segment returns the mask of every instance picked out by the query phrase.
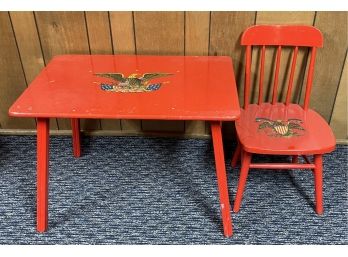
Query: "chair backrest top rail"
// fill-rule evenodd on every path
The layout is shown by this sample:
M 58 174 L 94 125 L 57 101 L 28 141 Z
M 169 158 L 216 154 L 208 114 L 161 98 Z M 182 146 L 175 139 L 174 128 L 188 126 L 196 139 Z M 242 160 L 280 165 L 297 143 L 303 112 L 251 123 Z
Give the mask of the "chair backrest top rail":
M 323 47 L 323 37 L 321 32 L 316 28 L 312 26 L 298 25 L 256 25 L 250 27 L 244 31 L 241 40 L 242 45 L 270 45 L 276 46 L 280 45 L 285 46 L 294 46 L 317 47 Z

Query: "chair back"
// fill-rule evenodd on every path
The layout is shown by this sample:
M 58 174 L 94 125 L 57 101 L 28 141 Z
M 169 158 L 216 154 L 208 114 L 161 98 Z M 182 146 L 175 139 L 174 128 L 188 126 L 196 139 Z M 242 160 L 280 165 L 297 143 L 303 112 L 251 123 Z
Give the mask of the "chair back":
M 323 37 L 321 32 L 313 26 L 293 25 L 258 25 L 247 28 L 244 32 L 241 39 L 241 44 L 246 46 L 245 80 L 244 93 L 244 108 L 247 108 L 250 101 L 251 60 L 252 54 L 252 48 L 259 47 L 261 48 L 261 55 L 259 77 L 259 86 L 258 104 L 261 104 L 263 100 L 265 59 L 266 51 L 266 47 L 277 47 L 272 95 L 272 104 L 276 104 L 278 97 L 278 91 L 280 64 L 282 49 L 284 47 L 292 47 L 292 57 L 291 66 L 289 64 L 290 72 L 285 101 L 286 106 L 290 103 L 298 54 L 300 48 L 310 48 L 309 63 L 307 71 L 307 76 L 303 108 L 308 109 L 311 90 L 312 86 L 315 60 L 316 54 L 316 49 L 323 46 Z

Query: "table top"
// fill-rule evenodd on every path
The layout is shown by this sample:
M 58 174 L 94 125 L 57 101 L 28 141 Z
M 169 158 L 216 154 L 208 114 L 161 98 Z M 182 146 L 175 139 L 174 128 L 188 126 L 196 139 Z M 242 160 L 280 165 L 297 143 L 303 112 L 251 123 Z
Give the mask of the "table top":
M 240 112 L 240 108 L 231 57 L 221 56 L 152 56 L 130 55 L 62 55 L 53 58 L 10 108 L 9 115 L 20 117 L 75 118 L 140 119 L 175 120 L 216 120 L 225 121 L 238 119 Z

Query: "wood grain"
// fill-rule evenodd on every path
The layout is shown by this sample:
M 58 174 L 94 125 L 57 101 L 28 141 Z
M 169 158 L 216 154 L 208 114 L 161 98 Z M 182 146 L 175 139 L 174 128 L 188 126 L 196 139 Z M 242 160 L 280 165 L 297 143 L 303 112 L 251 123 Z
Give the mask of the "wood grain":
M 113 54 L 111 34 L 110 33 L 110 28 L 109 21 L 108 12 L 85 12 L 86 21 L 88 34 L 89 44 L 91 54 Z
M 18 48 L 20 55 L 25 75 L 28 85 L 29 85 L 45 66 L 43 55 L 41 50 L 41 46 L 39 38 L 35 20 L 33 12 L 10 12 L 10 17 L 12 22 L 13 28 L 17 42 Z M 53 130 L 58 129 L 57 123 L 57 119 L 52 119 L 50 123 L 50 129 Z
M 113 48 L 111 35 L 110 28 L 109 16 L 108 12 L 85 12 L 86 21 L 88 34 L 89 44 L 91 54 L 113 54 Z M 102 130 L 120 130 L 121 128 L 120 120 L 102 119 L 100 122 Z
M 184 12 L 134 12 L 135 35 L 136 49 L 136 54 L 161 55 L 184 55 Z M 147 131 L 162 131 L 185 132 L 185 125 L 184 121 L 142 121 L 142 130 Z
M 131 12 L 110 12 L 110 17 L 111 31 L 113 42 L 113 48 L 115 54 L 132 54 L 132 55 L 136 53 L 135 44 L 133 13 Z M 121 126 L 122 130 L 130 132 L 141 131 L 141 120 L 121 120 Z
M 185 55 L 193 55 L 204 56 L 208 55 L 209 51 L 209 42 L 210 20 L 210 12 L 186 12 L 185 15 Z
M 136 39 L 136 50 L 137 54 L 164 55 L 184 55 L 184 12 L 134 12 L 135 33 Z
M 35 12 L 38 29 L 45 61 L 47 64 L 55 55 L 68 54 L 90 54 L 85 18 L 83 12 Z M 91 130 L 100 129 L 100 120 L 85 119 L 81 119 L 81 130 Z M 57 119 L 59 129 L 71 129 L 70 120 L 64 119 Z
M 204 56 L 208 55 L 209 51 L 210 12 L 185 12 L 185 55 L 199 55 Z M 203 121 L 185 121 L 185 134 L 193 134 L 197 135 L 206 134 L 206 123 Z
M 35 119 L 23 118 L 13 118 L 8 116 L 8 110 L 13 103 L 27 87 L 26 83 L 15 38 L 12 27 L 10 17 L 8 12 L 0 12 L 0 29 L 1 33 L 0 42 L 0 114 L 0 120 L 1 128 L 6 129 L 32 129 L 36 127 Z
M 244 48 L 240 44 L 240 39 L 243 32 L 247 27 L 254 25 L 255 18 L 256 12 L 211 12 L 211 18 L 210 41 L 209 55 L 223 55 L 230 56 L 233 61 L 235 75 L 239 94 L 239 100 L 242 101 L 244 96 L 243 91 L 244 75 L 244 71 L 245 67 L 244 64 L 245 60 L 244 53 Z
M 315 12 L 309 11 L 299 11 L 301 12 L 295 11 L 258 11 L 256 17 L 256 24 L 286 24 L 290 25 L 290 24 L 294 25 L 298 24 L 307 25 L 312 25 L 314 20 Z
M 332 128 L 337 140 L 348 140 L 348 130 L 347 126 L 348 120 L 347 121 L 348 115 L 348 105 L 347 101 L 348 81 L 348 57 L 346 53 L 345 63 L 343 68 L 341 77 L 338 90 L 330 123 L 331 128 Z
M 34 17 L 33 12 L 10 12 L 10 16 L 12 21 L 13 28 L 17 41 L 18 47 L 21 57 L 23 65 L 24 70 L 28 84 L 30 84 L 33 80 L 40 72 L 44 67 L 45 65 L 42 53 L 39 39 Z
M 257 12 L 256 19 L 256 24 L 291 24 L 312 25 L 315 17 L 315 12 Z M 290 70 L 293 52 L 293 48 L 283 47 L 282 49 L 279 75 L 278 96 L 278 101 L 285 101 L 289 78 L 290 74 Z M 276 53 L 276 47 L 266 47 L 266 54 L 264 76 L 264 80 L 263 101 L 270 101 L 273 88 Z M 303 78 L 307 63 L 308 49 L 304 48 L 299 48 L 296 65 L 293 83 L 292 98 L 291 96 L 292 102 L 298 102 L 303 84 Z M 252 55 L 252 87 L 251 102 L 257 102 L 258 95 L 260 62 L 259 61 L 261 52 L 259 47 L 254 47 Z
M 17 41 L 18 48 L 22 62 L 24 72 L 28 85 L 29 85 L 45 66 L 45 62 L 42 54 L 40 41 L 37 30 L 34 16 L 34 12 L 10 12 L 11 19 L 13 28 Z M 50 125 L 50 129 L 58 129 L 57 119 L 51 119 Z
M 209 55 L 222 55 L 231 56 L 233 63 L 240 103 L 242 104 L 244 95 L 243 90 L 245 62 L 244 49 L 240 44 L 240 39 L 243 31 L 248 27 L 254 24 L 256 12 L 212 12 L 211 17 L 210 40 Z M 225 122 L 223 125 L 223 133 L 225 137 L 233 134 L 233 122 Z M 211 132 L 209 126 L 207 126 L 207 133 Z
M 347 12 L 317 12 L 315 23 L 315 26 L 323 33 L 324 39 L 324 47 L 317 50 L 317 58 L 315 68 L 313 85 L 311 97 L 310 108 L 312 108 L 319 112 L 327 121 L 329 121 L 334 105 L 335 98 L 341 75 L 342 68 L 344 64 L 346 51 L 348 46 L 347 37 Z
M 133 16 L 132 12 L 110 12 L 110 16 L 111 32 L 112 33 L 114 53 L 117 54 L 135 54 L 135 44 L 134 33 L 133 20 Z

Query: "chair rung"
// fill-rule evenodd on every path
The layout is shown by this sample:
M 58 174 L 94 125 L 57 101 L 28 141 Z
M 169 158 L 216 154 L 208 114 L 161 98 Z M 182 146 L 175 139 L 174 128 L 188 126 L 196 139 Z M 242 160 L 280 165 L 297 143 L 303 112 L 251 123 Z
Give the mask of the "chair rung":
M 316 165 L 312 164 L 302 164 L 294 163 L 296 164 L 288 163 L 254 163 L 249 165 L 250 168 L 267 169 L 314 169 Z

